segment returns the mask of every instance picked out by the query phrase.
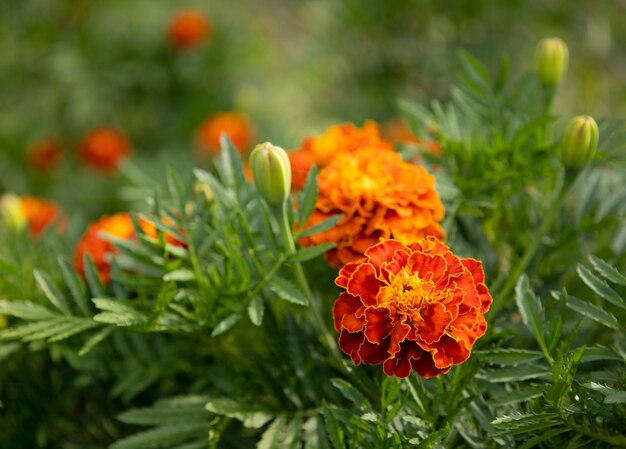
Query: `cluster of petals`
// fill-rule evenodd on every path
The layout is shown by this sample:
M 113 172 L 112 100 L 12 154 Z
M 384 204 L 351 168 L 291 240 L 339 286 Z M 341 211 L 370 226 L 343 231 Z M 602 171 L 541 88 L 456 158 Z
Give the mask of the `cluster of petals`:
M 223 112 L 208 117 L 199 127 L 197 136 L 197 140 L 202 154 L 207 154 L 210 156 L 219 154 L 221 146 L 220 141 L 222 134 L 226 134 L 234 145 L 242 154 L 249 150 L 254 138 L 254 132 L 253 127 L 249 119 L 245 116 L 239 113 L 233 112 Z
M 78 243 L 75 254 L 74 263 L 77 272 L 84 277 L 85 271 L 84 260 L 85 254 L 89 255 L 104 284 L 110 282 L 111 257 L 117 251 L 114 245 L 102 236 L 106 234 L 121 239 L 136 239 L 136 233 L 129 213 L 119 213 L 102 217 L 89 225 Z M 152 222 L 140 219 L 138 223 L 145 236 L 158 239 L 158 232 L 156 227 Z M 185 243 L 179 240 L 171 234 L 166 232 L 164 236 L 165 243 L 175 246 L 186 247 Z M 168 216 L 162 220 L 165 225 L 171 225 L 172 221 Z
M 380 240 L 392 238 L 407 242 L 413 242 L 432 235 L 443 240 L 444 232 L 439 222 L 444 218 L 444 207 L 435 189 L 435 179 L 424 168 L 403 161 L 400 155 L 392 151 L 382 151 L 377 147 L 365 147 L 352 152 L 338 155 L 319 173 L 317 178 L 319 191 L 314 211 L 304 227 L 313 226 L 336 214 L 342 214 L 343 218 L 331 229 L 300 239 L 301 246 L 311 246 L 329 242 L 336 243 L 336 247 L 326 253 L 326 258 L 331 265 L 339 267 L 346 263 L 355 261 L 362 257 L 365 250 Z
M 78 152 L 80 160 L 86 165 L 99 171 L 106 172 L 114 172 L 123 160 L 131 154 L 131 146 L 126 136 L 121 132 L 112 128 L 99 128 L 93 130 L 83 137 L 80 143 Z
M 191 48 L 198 45 L 211 36 L 212 32 L 212 25 L 206 15 L 200 11 L 191 9 L 186 9 L 180 11 L 173 16 L 169 24 L 167 34 L 169 42 L 175 49 L 182 50 Z
M 52 172 L 58 165 L 61 159 L 62 151 L 60 143 L 54 139 L 44 139 L 37 142 L 30 147 L 26 153 L 26 157 L 28 165 L 38 171 L 46 173 Z
M 405 244 L 396 240 L 384 240 L 368 249 L 361 261 L 344 265 L 335 281 L 338 286 L 344 289 L 334 304 L 333 315 L 336 330 L 340 333 L 339 346 L 357 364 L 383 365 L 385 374 L 405 378 L 413 371 L 422 377 L 429 378 L 448 372 L 452 366 L 466 361 L 469 357 L 474 343 L 485 333 L 487 326 L 484 315 L 489 309 L 492 299 L 484 282 L 484 274 L 481 262 L 474 259 L 461 259 L 452 253 L 449 248 L 432 236 L 415 243 Z
M 376 148 L 383 151 L 393 150 L 393 145 L 382 137 L 380 126 L 375 122 L 370 120 L 365 122 L 362 129 L 351 123 L 330 126 L 323 135 L 315 137 L 309 137 L 304 140 L 300 148 L 289 153 L 292 171 L 292 189 L 299 189 L 303 187 L 310 168 L 315 165 L 321 168 L 329 164 L 334 157 L 340 154 L 354 152 L 363 147 Z

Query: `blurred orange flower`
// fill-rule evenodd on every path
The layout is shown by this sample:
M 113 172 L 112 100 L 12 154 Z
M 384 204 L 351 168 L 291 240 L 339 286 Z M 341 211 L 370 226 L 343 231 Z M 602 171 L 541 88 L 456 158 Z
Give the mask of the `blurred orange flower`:
M 109 216 L 104 216 L 90 224 L 78 243 L 76 250 L 74 261 L 75 268 L 78 274 L 85 276 L 84 255 L 88 254 L 92 260 L 104 284 L 108 283 L 110 279 L 110 257 L 117 251 L 111 243 L 103 239 L 100 234 L 105 233 L 124 239 L 132 238 L 135 234 L 131 218 L 128 213 L 119 213 Z
M 341 221 L 331 229 L 299 240 L 302 246 L 310 246 L 330 242 L 336 243 L 337 247 L 327 252 L 326 257 L 330 264 L 337 267 L 361 258 L 365 250 L 380 240 L 392 238 L 407 242 L 416 241 L 431 235 L 443 240 L 444 232 L 439 223 L 444 217 L 443 204 L 434 188 L 435 180 L 424 168 L 404 162 L 399 154 L 392 151 L 382 151 L 376 147 L 368 147 L 349 153 L 340 154 L 321 170 L 317 178 L 319 191 L 314 212 L 304 227 L 309 228 L 336 214 L 343 214 Z
M 292 185 L 294 189 L 301 189 L 304 185 L 310 166 L 315 165 L 321 168 L 329 163 L 337 154 L 350 153 L 364 147 L 377 148 L 381 150 L 393 150 L 392 144 L 383 139 L 379 125 L 375 121 L 367 120 L 361 129 L 350 122 L 329 127 L 323 135 L 316 137 L 309 137 L 304 140 L 298 150 L 288 153 L 292 164 Z
M 53 139 L 45 139 L 37 142 L 27 150 L 26 157 L 28 165 L 41 172 L 51 172 L 57 167 L 60 161 L 62 153 L 62 150 L 59 142 Z
M 335 283 L 344 290 L 334 304 L 333 315 L 336 330 L 340 332 L 339 343 L 342 350 L 350 356 L 355 364 L 383 365 L 385 374 L 405 378 L 413 370 L 422 377 L 429 378 L 449 371 L 452 366 L 466 361 L 476 340 L 486 333 L 487 324 L 484 315 L 489 309 L 492 299 L 484 282 L 484 273 L 481 262 L 474 259 L 460 259 L 435 237 L 406 245 L 396 240 L 385 240 L 367 249 L 363 260 L 343 266 Z
M 100 128 L 92 131 L 83 138 L 79 146 L 79 157 L 83 163 L 98 170 L 106 172 L 112 172 L 116 170 L 123 159 L 129 156 L 131 152 L 130 144 L 126 136 L 118 130 L 111 128 Z
M 414 146 L 425 152 L 438 156 L 441 154 L 441 147 L 439 142 L 425 138 L 419 138 L 414 135 L 412 130 L 404 120 L 397 118 L 389 121 L 385 124 L 383 133 L 386 139 L 395 144 L 406 144 Z
M 156 227 L 152 222 L 142 219 L 140 219 L 139 222 L 140 226 L 145 235 L 154 239 L 158 239 L 158 231 Z M 164 232 L 164 237 L 165 243 L 175 246 L 186 248 L 187 244 L 177 238 L 169 232 Z M 162 219 L 162 223 L 169 226 L 173 226 L 174 224 L 173 220 L 170 217 L 166 216 Z M 183 231 L 181 228 L 181 234 Z
M 186 9 L 178 12 L 170 21 L 168 31 L 168 38 L 172 46 L 178 49 L 187 49 L 196 46 L 212 35 L 212 24 L 204 13 L 198 10 Z
M 31 196 L 21 196 L 20 201 L 21 211 L 27 222 L 29 232 L 32 237 L 36 238 L 42 235 L 50 225 L 56 221 L 58 225 L 57 230 L 62 232 L 63 226 L 60 208 L 55 203 Z
M 217 155 L 220 151 L 220 138 L 223 133 L 227 134 L 233 144 L 241 153 L 245 153 L 251 146 L 254 132 L 251 124 L 248 118 L 240 114 L 233 112 L 226 112 L 213 115 L 204 121 L 199 128 L 197 138 L 200 148 L 202 152 L 211 155 Z

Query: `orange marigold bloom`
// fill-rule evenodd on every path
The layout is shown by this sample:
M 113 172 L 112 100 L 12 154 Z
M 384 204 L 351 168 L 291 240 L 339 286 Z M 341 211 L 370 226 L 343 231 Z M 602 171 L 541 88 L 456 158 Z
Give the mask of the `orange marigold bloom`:
M 100 128 L 92 131 L 83 138 L 79 146 L 79 156 L 83 163 L 98 170 L 106 172 L 112 172 L 116 170 L 123 159 L 130 155 L 131 151 L 130 144 L 126 136 L 120 132 L 112 128 Z
M 382 239 L 392 238 L 407 242 L 416 241 L 430 235 L 443 239 L 444 232 L 439 223 L 444 217 L 443 204 L 434 188 L 435 180 L 424 168 L 404 162 L 399 154 L 392 151 L 381 151 L 377 148 L 364 148 L 349 154 L 340 154 L 319 173 L 317 181 L 319 191 L 314 211 L 304 227 L 310 227 L 336 214 L 344 214 L 340 222 L 329 230 L 301 239 L 301 245 L 310 246 L 330 242 L 335 242 L 338 246 L 326 253 L 327 261 L 337 267 L 362 257 L 365 250 Z
M 211 36 L 212 32 L 212 25 L 206 15 L 199 11 L 188 9 L 180 11 L 174 16 L 170 22 L 168 30 L 168 39 L 173 46 L 178 49 L 187 49 L 195 46 Z
M 55 203 L 31 196 L 22 196 L 20 199 L 20 209 L 27 222 L 30 235 L 35 238 L 40 237 L 53 222 L 61 220 L 61 213 L 60 209 Z M 59 229 L 62 230 L 62 223 Z
M 487 326 L 484 315 L 489 309 L 492 299 L 484 282 L 484 273 L 481 262 L 474 259 L 460 259 L 435 237 L 406 245 L 396 240 L 385 240 L 366 250 L 364 259 L 344 266 L 334 282 L 344 290 L 334 304 L 333 315 L 336 330 L 340 332 L 339 343 L 342 350 L 350 356 L 355 364 L 383 364 L 385 374 L 406 378 L 412 370 L 426 379 L 447 372 L 454 365 L 462 363 L 468 359 L 475 341 L 485 333 Z
M 42 172 L 51 172 L 57 167 L 60 161 L 62 153 L 62 150 L 59 142 L 53 139 L 45 139 L 35 143 L 32 147 L 29 148 L 26 155 L 27 163 L 33 168 Z
M 85 276 L 84 255 L 88 254 L 91 258 L 98 272 L 103 283 L 108 283 L 110 279 L 110 256 L 116 252 L 116 248 L 110 242 L 103 239 L 100 234 L 105 233 L 124 239 L 132 238 L 135 234 L 131 218 L 128 213 L 119 213 L 109 216 L 105 216 L 90 224 L 78 243 L 74 260 L 75 269 L 80 275 Z
M 154 239 L 158 239 L 158 231 L 156 226 L 151 222 L 140 218 L 139 223 L 141 228 L 145 235 Z M 169 244 L 173 246 L 177 246 L 187 248 L 187 244 L 177 238 L 169 232 L 164 232 L 164 237 L 165 243 Z M 166 216 L 162 219 L 162 223 L 171 227 L 174 223 L 170 217 Z M 183 233 L 183 229 L 179 229 L 180 232 Z
M 351 153 L 363 147 L 377 148 L 381 150 L 393 150 L 393 144 L 383 139 L 379 125 L 375 121 L 367 120 L 361 129 L 350 122 L 329 127 L 323 135 L 316 137 L 308 137 L 302 143 L 299 149 L 290 153 L 290 158 L 292 162 L 293 178 L 292 185 L 296 188 L 302 188 L 311 165 L 322 167 L 328 164 L 336 155 L 344 153 Z
M 425 152 L 438 156 L 441 154 L 441 147 L 439 142 L 425 138 L 419 138 L 414 135 L 413 132 L 404 120 L 395 118 L 387 122 L 384 127 L 384 135 L 387 139 L 395 144 L 402 144 L 414 146 Z M 429 132 L 434 131 L 429 129 Z
M 232 112 L 227 112 L 214 115 L 205 120 L 199 127 L 197 138 L 201 151 L 210 155 L 217 155 L 220 151 L 220 138 L 223 133 L 227 134 L 233 144 L 241 153 L 245 153 L 251 146 L 254 132 L 251 124 L 248 118 L 240 114 Z

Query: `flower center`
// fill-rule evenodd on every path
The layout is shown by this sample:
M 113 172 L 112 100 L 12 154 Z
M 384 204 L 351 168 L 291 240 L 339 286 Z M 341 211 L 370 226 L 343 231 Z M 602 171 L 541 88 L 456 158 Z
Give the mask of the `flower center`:
M 433 290 L 433 286 L 431 282 L 425 281 L 404 268 L 397 274 L 390 277 L 389 285 L 381 289 L 378 299 L 380 304 L 387 304 L 392 301 L 395 303 L 397 312 L 401 314 L 407 314 L 412 315 L 411 311 L 415 311 L 420 309 L 425 301 L 429 302 L 429 298 Z

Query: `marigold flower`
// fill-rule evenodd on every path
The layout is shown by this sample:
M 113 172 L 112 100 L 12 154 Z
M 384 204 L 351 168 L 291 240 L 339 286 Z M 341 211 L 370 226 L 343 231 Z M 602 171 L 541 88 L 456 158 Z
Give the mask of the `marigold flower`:
M 170 21 L 168 31 L 168 38 L 173 47 L 177 49 L 187 49 L 196 46 L 212 35 L 212 25 L 206 15 L 199 11 L 195 10 L 187 9 L 178 12 Z
M 441 153 L 441 146 L 437 141 L 416 137 L 406 122 L 407 121 L 397 118 L 387 122 L 384 127 L 383 134 L 385 138 L 394 144 L 401 144 L 413 146 L 424 152 L 439 156 Z
M 78 243 L 74 260 L 75 269 L 80 275 L 85 276 L 84 255 L 88 254 L 91 258 L 98 272 L 103 283 L 108 283 L 110 279 L 110 256 L 116 252 L 116 248 L 110 242 L 103 239 L 100 233 L 104 233 L 124 239 L 128 239 L 133 237 L 135 233 L 132 221 L 128 213 L 119 213 L 109 216 L 105 216 L 90 224 Z
M 130 155 L 131 151 L 130 144 L 126 136 L 120 132 L 112 128 L 100 128 L 92 131 L 83 138 L 79 146 L 79 156 L 83 163 L 98 170 L 106 172 L 112 172 L 116 170 L 123 159 Z
M 402 161 L 401 156 L 393 151 L 382 151 L 378 148 L 363 148 L 352 153 L 339 155 L 318 174 L 318 194 L 315 209 L 305 227 L 310 227 L 336 214 L 344 214 L 340 222 L 329 230 L 301 239 L 300 245 L 311 246 L 329 242 L 335 242 L 338 246 L 326 253 L 327 261 L 337 267 L 362 257 L 365 250 L 382 239 L 392 238 L 407 242 L 416 241 L 430 235 L 443 239 L 444 232 L 439 223 L 444 217 L 443 204 L 434 188 L 435 180 L 424 168 Z
M 5 223 L 15 230 L 20 230 L 27 227 L 31 237 L 36 238 L 42 235 L 52 223 L 57 222 L 57 231 L 63 231 L 63 223 L 60 209 L 55 203 L 31 196 L 19 196 L 12 194 L 4 194 L 0 200 L 0 211 Z
M 360 128 L 351 123 L 340 124 L 329 127 L 323 135 L 316 137 L 309 137 L 304 140 L 298 150 L 289 153 L 292 166 L 294 188 L 302 188 L 311 165 L 316 165 L 321 168 L 329 163 L 337 154 L 350 153 L 364 147 L 377 148 L 381 150 L 393 150 L 393 145 L 382 138 L 380 127 L 376 122 L 369 120 Z
M 367 249 L 362 260 L 344 265 L 335 281 L 338 286 L 344 289 L 334 304 L 333 315 L 336 330 L 340 332 L 339 343 L 342 350 L 351 357 L 355 364 L 383 365 L 385 374 L 405 378 L 412 370 L 422 377 L 429 378 L 449 371 L 452 366 L 466 361 L 476 340 L 485 334 L 487 326 L 484 315 L 489 309 L 492 299 L 484 282 L 484 273 L 481 262 L 474 259 L 460 259 L 435 237 L 406 245 L 396 240 L 385 240 Z
M 254 131 L 250 122 L 246 117 L 240 114 L 232 112 L 215 114 L 207 119 L 200 125 L 197 138 L 201 151 L 210 155 L 217 155 L 220 151 L 220 139 L 222 134 L 227 134 L 235 147 L 243 154 L 250 148 L 253 138 Z
M 158 239 L 158 231 L 156 227 L 152 222 L 143 219 L 139 219 L 139 224 L 142 230 L 146 236 L 156 239 Z M 163 236 L 166 243 L 175 246 L 186 248 L 187 244 L 180 240 L 175 237 L 169 232 L 164 232 Z M 163 224 L 170 226 L 174 225 L 174 221 L 168 216 L 165 216 L 162 220 Z M 181 233 L 183 233 L 181 228 Z
M 62 150 L 59 142 L 53 139 L 45 139 L 35 143 L 32 147 L 29 148 L 26 154 L 26 157 L 28 165 L 41 172 L 51 172 L 57 167 L 60 161 L 62 153 Z

